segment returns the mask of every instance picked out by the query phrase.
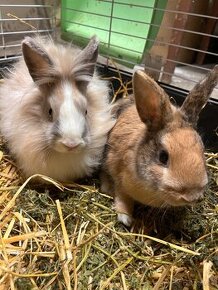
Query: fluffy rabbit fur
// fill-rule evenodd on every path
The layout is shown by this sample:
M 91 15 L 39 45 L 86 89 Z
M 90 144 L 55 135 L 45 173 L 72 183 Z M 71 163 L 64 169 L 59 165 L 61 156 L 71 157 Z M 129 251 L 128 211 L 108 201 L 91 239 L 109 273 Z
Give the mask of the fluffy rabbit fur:
M 118 220 L 129 226 L 132 222 L 132 214 L 135 200 L 143 204 L 156 207 L 177 206 L 182 206 L 188 204 L 192 204 L 202 197 L 208 180 L 205 164 L 203 144 L 199 135 L 193 128 L 196 124 L 198 119 L 198 115 L 205 104 L 213 88 L 217 82 L 218 65 L 214 70 L 208 75 L 204 81 L 196 86 L 186 99 L 181 108 L 177 108 L 170 103 L 169 98 L 166 94 L 158 85 L 158 84 L 142 71 L 136 71 L 133 78 L 133 87 L 135 102 L 130 100 L 128 107 L 126 101 L 116 124 L 110 132 L 103 169 L 102 178 L 102 191 L 114 194 L 115 209 L 118 214 Z
M 78 49 L 53 43 L 52 39 L 34 38 L 26 37 L 22 44 L 23 58 L 17 63 L 12 71 L 8 74 L 0 88 L 0 129 L 8 144 L 10 151 L 16 159 L 18 166 L 23 172 L 26 177 L 35 174 L 43 174 L 60 181 L 69 181 L 91 174 L 96 167 L 101 163 L 104 148 L 109 130 L 113 127 L 115 121 L 112 115 L 108 95 L 108 84 L 99 79 L 95 72 L 95 66 L 98 54 L 98 41 L 94 36 L 82 51 Z

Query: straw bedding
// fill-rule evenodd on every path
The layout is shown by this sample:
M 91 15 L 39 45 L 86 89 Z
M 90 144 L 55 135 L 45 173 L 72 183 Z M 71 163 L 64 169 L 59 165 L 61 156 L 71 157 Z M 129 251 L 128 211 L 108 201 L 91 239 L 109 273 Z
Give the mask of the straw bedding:
M 195 207 L 178 209 L 159 210 L 137 205 L 135 213 L 135 222 L 131 229 L 126 228 L 116 220 L 116 215 L 113 209 L 113 200 L 111 196 L 98 192 L 99 180 L 94 178 L 75 183 L 64 185 L 56 182 L 45 176 L 33 176 L 24 181 L 7 151 L 2 140 L 0 147 L 0 290 L 15 289 L 21 290 L 38 289 L 82 289 L 86 290 L 99 289 L 123 289 L 161 289 L 178 290 L 199 289 L 210 290 L 217 289 L 218 281 L 218 251 L 218 154 L 205 153 L 210 177 L 210 183 L 203 201 Z M 119 92 L 128 95 L 129 87 L 121 82 Z M 48 183 L 44 186 L 37 182 L 38 179 L 45 179 Z
M 36 177 L 48 180 L 48 185 L 42 186 L 31 184 L 35 177 L 30 178 L 23 183 L 18 171 L 8 155 L 4 154 L 5 150 L 2 143 L 0 170 L 0 282 L 0 289 L 131 289 L 217 289 L 218 281 L 217 271 L 218 263 L 217 244 L 218 240 L 217 217 L 218 209 L 217 205 L 218 195 L 217 189 L 218 173 L 218 154 L 207 153 L 206 157 L 211 181 L 204 200 L 197 207 L 165 212 L 138 206 L 136 210 L 136 221 L 132 229 L 127 229 L 116 221 L 116 216 L 112 207 L 112 197 L 98 192 L 98 180 L 92 179 L 83 181 L 85 185 L 73 184 L 64 186 L 46 177 L 40 176 Z

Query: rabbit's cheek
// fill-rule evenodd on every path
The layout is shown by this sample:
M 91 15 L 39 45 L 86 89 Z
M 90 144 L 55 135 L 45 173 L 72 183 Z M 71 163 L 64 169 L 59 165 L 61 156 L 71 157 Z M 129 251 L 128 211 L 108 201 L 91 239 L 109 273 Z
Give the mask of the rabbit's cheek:
M 166 198 L 166 204 L 170 206 L 176 207 L 179 206 L 183 206 L 187 205 L 187 201 L 186 203 L 182 198 L 179 197 L 177 198 L 174 196 L 168 196 L 170 197 Z
M 89 130 L 87 126 L 85 126 L 83 132 L 82 137 L 85 143 L 88 144 L 90 141 L 90 134 Z

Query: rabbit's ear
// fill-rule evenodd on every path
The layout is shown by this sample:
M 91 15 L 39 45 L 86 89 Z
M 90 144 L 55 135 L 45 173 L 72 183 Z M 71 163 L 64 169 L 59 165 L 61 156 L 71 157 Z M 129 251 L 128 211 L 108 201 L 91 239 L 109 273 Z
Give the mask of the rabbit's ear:
M 149 131 L 152 132 L 156 132 L 161 129 L 171 120 L 173 115 L 169 98 L 161 87 L 152 79 L 142 71 L 138 69 L 135 73 L 133 77 L 133 87 L 136 104 L 137 110 L 142 121 L 146 124 Z
M 79 62 L 85 65 L 84 67 L 85 73 L 92 76 L 94 72 L 95 66 L 97 60 L 98 54 L 98 48 L 99 42 L 96 36 L 93 36 L 90 40 L 86 47 L 79 53 L 78 58 L 78 62 Z
M 202 81 L 195 85 L 195 86 L 190 92 L 186 98 L 181 108 L 181 111 L 187 116 L 188 120 L 193 126 L 197 125 L 198 118 L 201 111 L 206 104 L 214 88 L 217 84 L 218 80 L 218 65 L 216 65 L 206 76 Z
M 49 69 L 52 65 L 52 62 L 48 55 L 40 46 L 35 40 L 30 37 L 25 37 L 25 38 L 22 43 L 22 50 L 24 59 L 30 74 L 34 81 L 37 81 L 41 79 L 47 73 Z

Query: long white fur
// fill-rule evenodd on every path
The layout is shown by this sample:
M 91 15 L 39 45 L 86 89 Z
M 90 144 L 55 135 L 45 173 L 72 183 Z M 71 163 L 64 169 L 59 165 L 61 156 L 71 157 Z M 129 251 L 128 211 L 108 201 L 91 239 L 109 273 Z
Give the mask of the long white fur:
M 113 126 L 115 121 L 111 113 L 112 106 L 109 104 L 108 93 L 108 86 L 106 82 L 102 81 L 95 75 L 90 82 L 87 89 L 88 115 L 87 121 L 90 132 L 90 142 L 85 150 L 77 154 L 67 154 L 51 150 L 46 150 L 45 145 L 44 138 L 50 139 L 50 129 L 49 124 L 43 123 L 39 116 L 37 118 L 30 116 L 28 120 L 24 117 L 24 110 L 29 110 L 36 115 L 39 114 L 40 102 L 40 93 L 38 88 L 32 79 L 23 60 L 21 60 L 16 66 L 9 78 L 4 80 L 4 84 L 0 86 L 0 129 L 8 144 L 10 151 L 16 160 L 26 176 L 38 173 L 47 175 L 55 179 L 62 181 L 68 181 L 83 177 L 92 173 L 93 171 L 101 162 L 105 144 L 107 140 L 107 134 Z M 67 74 L 72 71 L 73 65 L 78 55 L 78 50 L 67 47 L 54 45 L 51 41 L 44 42 L 40 37 L 38 40 L 44 47 L 61 75 Z M 67 83 L 64 85 L 65 95 L 65 102 L 62 109 L 61 116 L 61 128 L 68 133 L 73 126 L 78 133 L 81 127 L 79 123 L 74 123 L 73 119 L 65 120 L 70 113 L 66 108 L 70 104 L 69 110 L 73 110 L 73 106 L 69 99 L 72 92 Z M 77 113 L 76 118 L 79 118 Z
M 60 109 L 59 117 L 60 125 L 60 130 L 65 138 L 80 139 L 82 138 L 82 133 L 83 133 L 86 121 L 82 111 L 81 113 L 76 106 L 76 105 L 74 101 L 75 96 L 74 95 L 79 93 L 78 91 L 74 93 L 72 85 L 67 81 L 63 84 L 63 89 L 64 101 L 61 106 Z M 84 98 L 81 94 L 80 98 Z

